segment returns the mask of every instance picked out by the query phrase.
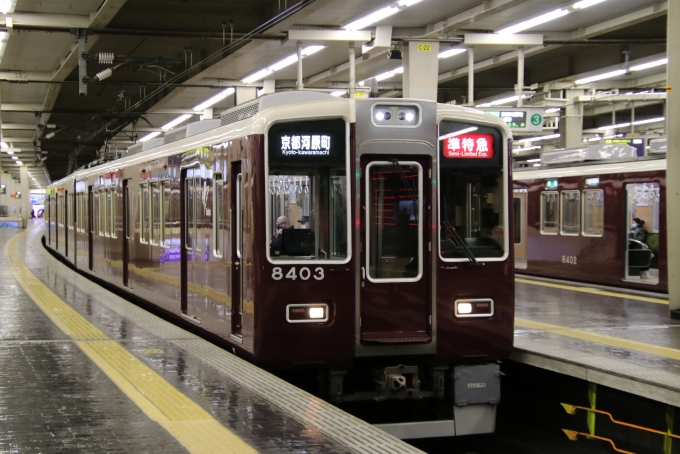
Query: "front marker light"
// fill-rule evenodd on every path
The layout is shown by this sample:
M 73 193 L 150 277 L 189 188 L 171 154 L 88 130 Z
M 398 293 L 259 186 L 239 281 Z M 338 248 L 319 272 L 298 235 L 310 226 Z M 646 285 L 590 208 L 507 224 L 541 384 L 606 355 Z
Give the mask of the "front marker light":
M 456 300 L 454 303 L 454 313 L 457 318 L 490 317 L 494 316 L 494 303 L 492 299 L 484 298 L 479 299 L 472 299 Z
M 286 307 L 286 319 L 288 323 L 319 323 L 328 321 L 329 314 L 328 305 L 323 303 L 317 303 L 313 304 L 291 304 Z

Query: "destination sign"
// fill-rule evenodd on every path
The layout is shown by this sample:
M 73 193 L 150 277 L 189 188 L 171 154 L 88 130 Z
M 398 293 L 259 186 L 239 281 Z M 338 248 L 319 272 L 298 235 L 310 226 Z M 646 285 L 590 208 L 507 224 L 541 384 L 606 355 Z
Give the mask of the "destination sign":
M 310 156 L 319 155 L 329 155 L 331 148 L 331 136 L 327 135 L 313 134 L 292 134 L 290 135 L 284 135 L 280 136 L 280 146 L 281 152 L 284 156 L 293 155 L 306 155 Z
M 446 158 L 487 159 L 494 157 L 494 137 L 492 134 L 480 133 L 466 133 L 458 135 L 443 138 L 443 156 Z
M 345 131 L 346 127 L 344 120 L 334 119 L 330 120 L 318 120 L 275 123 L 268 131 L 268 153 L 270 165 L 341 165 L 345 163 L 346 149 Z

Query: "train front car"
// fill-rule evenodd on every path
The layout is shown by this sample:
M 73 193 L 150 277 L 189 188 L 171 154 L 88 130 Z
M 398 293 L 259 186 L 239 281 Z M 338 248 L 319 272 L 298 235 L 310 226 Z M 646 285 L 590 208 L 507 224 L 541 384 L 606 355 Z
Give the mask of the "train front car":
M 255 341 L 255 356 L 272 366 L 318 364 L 327 367 L 325 389 L 333 402 L 420 400 L 440 408 L 439 417 L 450 418 L 443 426 L 421 421 L 382 427 L 402 437 L 420 436 L 424 433 L 446 435 L 493 432 L 495 407 L 500 399 L 499 366 L 496 361 L 509 356 L 512 347 L 514 304 L 514 271 L 509 242 L 509 196 L 511 178 L 508 163 L 508 129 L 497 119 L 474 110 L 422 101 L 370 99 L 321 103 L 301 109 L 300 119 L 270 119 L 265 140 L 266 255 L 258 291 L 262 305 L 254 310 L 261 330 Z M 302 117 L 312 110 L 314 117 Z

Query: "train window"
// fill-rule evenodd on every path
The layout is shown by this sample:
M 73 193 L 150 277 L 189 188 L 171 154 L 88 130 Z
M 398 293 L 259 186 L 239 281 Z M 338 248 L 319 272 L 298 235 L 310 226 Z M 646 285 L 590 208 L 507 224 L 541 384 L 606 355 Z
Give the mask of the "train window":
M 116 226 L 117 204 L 117 192 L 115 188 L 109 188 L 110 196 L 110 230 L 112 238 L 117 238 Z
M 111 191 L 108 189 L 104 189 L 103 192 L 105 199 L 104 206 L 105 204 L 105 214 L 104 218 L 105 228 L 105 236 L 110 237 L 111 235 L 111 208 L 112 204 L 111 199 Z
M 368 278 L 373 281 L 415 281 L 420 279 L 422 267 L 422 252 L 420 248 L 423 228 L 422 223 L 422 167 L 416 162 L 375 162 L 368 165 L 366 170 L 368 174 L 366 192 L 369 196 L 367 215 L 368 235 L 367 241 L 368 257 Z
M 149 188 L 148 183 L 143 183 L 145 184 L 141 184 L 140 199 L 140 243 L 149 243 Z
M 105 205 L 105 198 L 102 190 L 98 190 L 98 210 L 99 214 L 98 219 L 98 232 L 100 236 L 104 236 L 104 227 L 105 223 L 104 221 L 105 211 L 104 213 Z
M 161 216 L 160 186 L 159 182 L 151 182 L 151 221 L 150 225 L 151 229 L 150 243 L 153 245 L 160 245 Z
M 439 233 L 440 241 L 439 248 L 441 259 L 449 261 L 477 260 L 475 258 L 498 259 L 504 257 L 509 240 L 507 233 L 508 228 L 507 185 L 503 169 L 504 141 L 500 131 L 493 128 L 449 121 L 442 121 L 439 126 Z
M 193 249 L 194 221 L 194 178 L 186 178 L 185 183 L 186 205 L 186 213 L 185 220 L 186 224 L 185 233 L 185 248 L 190 250 Z
M 604 193 L 602 189 L 595 189 L 591 190 L 584 190 L 583 193 L 582 207 L 583 213 L 583 230 L 582 232 L 584 236 L 602 236 L 604 229 Z
M 132 239 L 132 208 L 131 187 L 128 183 L 131 181 L 127 179 L 123 186 L 125 191 L 124 195 L 125 225 L 125 239 Z
M 269 244 L 269 255 L 272 260 L 347 260 L 349 256 L 349 233 L 346 130 L 346 122 L 340 119 L 329 120 L 301 121 L 274 124 L 268 131 L 268 211 L 267 240 Z
M 224 184 L 221 173 L 215 173 L 213 176 L 213 211 L 215 214 L 213 225 L 213 242 L 214 246 L 213 253 L 215 257 L 223 257 L 224 219 L 224 196 L 223 192 Z
M 522 199 L 518 197 L 513 197 L 513 220 L 514 244 L 521 244 L 522 232 Z
M 558 191 L 546 191 L 541 193 L 541 234 L 555 235 L 558 234 L 559 228 L 558 229 L 559 222 Z
M 164 247 L 170 247 L 172 228 L 171 212 L 172 196 L 170 182 L 168 181 L 162 181 L 162 205 L 161 203 L 162 214 L 164 219 L 161 228 L 161 245 Z
M 564 235 L 571 236 L 578 236 L 581 229 L 581 210 L 580 191 L 576 190 L 561 191 L 561 203 L 560 208 L 561 212 L 560 216 L 561 224 L 560 234 Z

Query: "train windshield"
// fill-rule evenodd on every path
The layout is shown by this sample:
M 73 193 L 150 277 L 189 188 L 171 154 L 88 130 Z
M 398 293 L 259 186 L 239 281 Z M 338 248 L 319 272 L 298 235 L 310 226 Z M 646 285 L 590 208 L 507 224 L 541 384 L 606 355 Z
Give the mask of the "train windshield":
M 476 263 L 476 258 L 499 258 L 505 256 L 506 235 L 504 231 L 506 211 L 505 207 L 503 165 L 503 139 L 500 131 L 487 127 L 448 121 L 441 121 L 439 128 L 439 180 L 440 254 L 443 260 L 468 260 Z
M 268 222 L 269 254 L 272 260 L 346 260 L 348 256 L 349 230 L 348 224 L 346 127 L 344 120 L 321 120 L 281 123 L 274 124 L 268 131 Z

